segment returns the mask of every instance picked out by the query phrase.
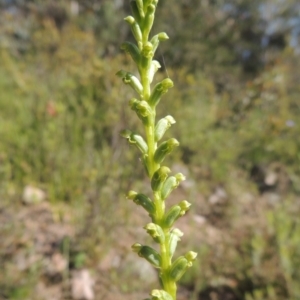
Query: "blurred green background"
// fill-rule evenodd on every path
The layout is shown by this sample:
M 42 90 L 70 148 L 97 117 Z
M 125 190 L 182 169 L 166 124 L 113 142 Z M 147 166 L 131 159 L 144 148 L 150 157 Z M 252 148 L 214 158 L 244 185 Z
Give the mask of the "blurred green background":
M 133 93 L 114 74 L 121 69 L 135 71 L 135 65 L 119 49 L 122 42 L 132 39 L 130 30 L 123 20 L 130 12 L 128 0 L 0 0 L 0 266 L 0 299 L 40 300 L 47 299 L 142 299 L 157 283 L 157 276 L 129 252 L 131 243 L 149 241 L 141 227 L 149 221 L 141 210 L 125 199 L 127 190 L 150 191 L 136 150 L 128 146 L 118 133 L 124 128 L 139 129 L 141 124 L 127 104 Z M 174 169 L 187 174 L 188 180 L 174 195 L 174 201 L 185 198 L 194 204 L 190 213 L 180 223 L 185 234 L 178 252 L 193 248 L 200 253 L 196 266 L 183 278 L 178 299 L 205 300 L 300 300 L 300 62 L 300 3 L 296 0 L 184 0 L 180 1 L 160 0 L 153 32 L 166 31 L 171 39 L 161 45 L 156 57 L 163 67 L 157 76 L 157 80 L 170 76 L 176 85 L 165 97 L 158 108 L 159 118 L 171 113 L 177 121 L 168 134 L 181 141 L 181 147 L 167 162 Z M 82 285 L 82 292 L 73 290 Z

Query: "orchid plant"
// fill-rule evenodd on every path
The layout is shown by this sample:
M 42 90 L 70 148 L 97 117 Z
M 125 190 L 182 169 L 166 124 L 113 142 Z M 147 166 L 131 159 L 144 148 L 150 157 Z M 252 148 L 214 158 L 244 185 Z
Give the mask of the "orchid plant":
M 173 190 L 177 188 L 181 181 L 185 180 L 185 176 L 180 173 L 172 175 L 169 167 L 162 165 L 164 160 L 180 143 L 174 138 L 160 142 L 165 133 L 175 122 L 174 118 L 169 115 L 156 122 L 156 108 L 164 94 L 174 85 L 170 78 L 166 78 L 152 86 L 153 79 L 155 74 L 161 66 L 159 62 L 153 59 L 160 42 L 167 40 L 168 36 L 164 31 L 151 37 L 150 34 L 153 24 L 156 10 L 159 0 L 130 0 L 132 15 L 125 18 L 130 27 L 137 44 L 127 42 L 123 43 L 121 48 L 130 55 L 137 67 L 139 76 L 137 77 L 132 73 L 122 70 L 116 73 L 120 78 L 135 91 L 136 97 L 129 100 L 129 105 L 141 121 L 145 132 L 144 137 L 130 130 L 125 130 L 120 134 L 127 139 L 129 143 L 135 145 L 141 153 L 141 160 L 143 164 L 151 185 L 152 194 L 149 198 L 146 194 L 130 191 L 126 197 L 141 206 L 148 212 L 151 222 L 144 226 L 146 231 L 158 245 L 157 250 L 149 246 L 136 243 L 132 246 L 132 250 L 152 264 L 159 272 L 161 288 L 153 290 L 150 294 L 151 297 L 144 300 L 176 300 L 178 281 L 192 264 L 198 254 L 190 251 L 174 260 L 173 258 L 177 244 L 183 234 L 180 230 L 174 227 L 175 221 L 186 213 L 191 204 L 185 200 L 167 209 L 166 200 Z

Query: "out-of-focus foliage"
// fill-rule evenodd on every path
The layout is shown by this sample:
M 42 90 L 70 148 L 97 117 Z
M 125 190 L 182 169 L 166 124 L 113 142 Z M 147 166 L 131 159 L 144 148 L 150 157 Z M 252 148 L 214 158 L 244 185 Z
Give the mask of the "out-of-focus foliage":
M 231 201 L 217 213 L 220 223 L 228 227 L 229 237 L 221 246 L 202 245 L 199 266 L 193 278 L 185 279 L 197 290 L 226 285 L 236 292 L 238 299 L 289 299 L 294 300 L 300 295 L 298 284 L 300 280 L 299 225 L 294 213 L 299 210 L 296 200 L 300 191 L 300 128 L 299 119 L 300 69 L 297 43 L 298 1 L 198 1 L 194 0 L 176 1 L 161 0 L 156 29 L 169 33 L 171 41 L 164 44 L 157 56 L 162 65 L 161 78 L 170 75 L 176 84 L 166 99 L 172 111 L 160 111 L 158 116 L 173 115 L 177 122 L 172 132 L 182 144 L 175 163 L 185 163 L 191 172 L 196 191 L 208 196 L 215 187 L 221 185 L 233 194 Z M 127 151 L 127 146 L 118 135 L 125 121 L 134 127 L 136 121 L 128 110 L 127 102 L 132 96 L 115 75 L 116 70 L 130 68 L 128 57 L 119 54 L 119 44 L 125 40 L 130 30 L 121 22 L 129 9 L 128 1 L 115 0 L 81 1 L 17 1 L 0 0 L 0 184 L 1 206 L 18 205 L 23 188 L 28 184 L 43 188 L 51 202 L 72 204 L 79 207 L 81 218 L 77 221 L 82 232 L 75 253 L 87 253 L 92 262 L 99 255 L 101 242 L 108 239 L 106 231 L 128 219 L 122 193 L 135 181 L 143 185 L 142 169 L 138 157 Z M 290 201 L 269 207 L 255 202 L 245 214 L 235 202 L 239 197 L 232 187 L 238 183 L 246 181 L 245 189 L 256 189 L 256 196 L 266 191 L 290 197 Z M 25 283 L 21 277 L 6 276 L 6 280 L 0 280 L 0 290 L 11 299 L 25 299 L 38 274 L 36 269 Z M 246 223 L 247 216 L 260 209 L 262 223 Z M 270 171 L 278 180 L 271 185 L 265 176 Z M 5 265 L 2 278 L 10 267 Z M 6 260 L 1 254 L 0 263 Z
M 32 35 L 32 53 L 28 54 L 17 65 L 15 57 L 10 56 L 6 49 L 2 49 L 1 56 L 3 63 L 1 89 L 10 91 L 2 94 L 1 109 L 3 113 L 1 132 L 1 141 L 3 153 L 3 162 L 11 166 L 9 176 L 20 183 L 28 181 L 47 183 L 50 179 L 53 183 L 50 193 L 54 199 L 69 200 L 75 198 L 70 195 L 77 190 L 83 192 L 79 184 L 96 183 L 98 175 L 98 169 L 102 170 L 102 177 L 106 167 L 103 162 L 109 163 L 106 157 L 104 162 L 96 149 L 106 149 L 107 153 L 114 153 L 121 149 L 112 150 L 111 145 L 118 140 L 118 128 L 112 129 L 112 122 L 117 122 L 121 126 L 120 113 L 123 109 L 122 100 L 118 96 L 117 91 L 110 93 L 113 84 L 117 86 L 118 82 L 111 82 L 108 76 L 112 71 L 112 65 L 103 63 L 95 54 L 95 42 L 92 34 L 82 32 L 71 26 L 67 26 L 60 33 L 51 20 L 46 20 L 41 28 Z M 62 186 L 67 187 L 71 193 L 61 190 Z M 83 176 L 87 179 L 86 183 L 76 176 Z M 109 109 L 111 102 L 115 102 L 114 109 Z M 112 167 L 115 160 L 106 166 Z M 105 134 L 105 129 L 110 131 L 110 134 Z M 112 136 L 111 130 L 116 131 Z
M 229 165 L 236 165 L 249 170 L 256 165 L 267 164 L 276 161 L 282 162 L 289 170 L 291 177 L 295 179 L 293 187 L 298 191 L 299 165 L 299 141 L 297 137 L 299 133 L 299 125 L 297 121 L 300 112 L 297 97 L 300 89 L 296 83 L 300 76 L 293 69 L 298 65 L 297 58 L 292 55 L 291 50 L 287 49 L 278 61 L 272 68 L 268 68 L 253 79 L 248 81 L 243 91 L 237 89 L 235 97 L 239 97 L 239 102 L 234 105 L 232 97 L 227 92 L 217 93 L 215 85 L 198 71 L 196 77 L 181 70 L 176 73 L 177 89 L 174 90 L 170 100 L 173 104 L 174 114 L 178 119 L 183 119 L 187 114 L 191 123 L 179 122 L 178 126 L 180 131 L 181 140 L 186 151 L 182 156 L 191 166 L 201 166 L 209 171 L 212 176 L 208 180 L 225 180 Z

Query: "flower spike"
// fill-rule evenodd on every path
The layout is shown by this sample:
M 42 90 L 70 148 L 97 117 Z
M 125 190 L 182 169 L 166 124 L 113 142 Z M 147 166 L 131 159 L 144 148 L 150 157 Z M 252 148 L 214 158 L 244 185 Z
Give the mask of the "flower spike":
M 153 25 L 158 0 L 130 0 L 132 15 L 125 18 L 137 43 L 126 42 L 122 44 L 121 48 L 130 55 L 132 59 L 137 66 L 138 76 L 123 70 L 116 74 L 139 95 L 129 101 L 129 105 L 141 121 L 145 134 L 142 136 L 130 130 L 122 130 L 121 135 L 127 139 L 129 143 L 135 145 L 141 152 L 141 161 L 145 168 L 152 192 L 150 196 L 130 190 L 126 197 L 145 209 L 151 219 L 151 221 L 143 227 L 156 244 L 157 249 L 137 243 L 132 246 L 132 250 L 145 259 L 154 267 L 158 269 L 161 289 L 154 289 L 146 300 L 176 300 L 177 282 L 191 266 L 197 255 L 194 251 L 190 251 L 173 261 L 173 257 L 178 243 L 183 235 L 179 229 L 173 227 L 176 221 L 188 211 L 191 205 L 188 201 L 184 200 L 166 209 L 168 198 L 185 178 L 183 174 L 179 173 L 170 176 L 171 171 L 169 167 L 161 165 L 167 155 L 171 154 L 174 149 L 179 146 L 179 142 L 174 138 L 170 138 L 164 141 L 160 142 L 168 129 L 176 122 L 170 114 L 156 122 L 156 108 L 170 88 L 174 85 L 170 78 L 166 78 L 152 86 L 151 85 L 157 72 L 161 66 L 153 57 L 160 43 L 169 39 L 168 35 L 164 32 L 156 33 L 149 41 L 149 36 Z

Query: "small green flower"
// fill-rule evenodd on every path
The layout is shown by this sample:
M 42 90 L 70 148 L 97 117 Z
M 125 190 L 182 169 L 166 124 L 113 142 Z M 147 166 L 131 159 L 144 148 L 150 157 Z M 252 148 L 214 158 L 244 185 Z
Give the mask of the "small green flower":
M 143 91 L 143 87 L 139 79 L 129 72 L 126 72 L 122 70 L 121 70 L 115 74 L 120 77 L 121 77 L 123 81 L 125 84 L 129 84 L 139 95 L 142 95 Z
M 158 225 L 154 223 L 149 223 L 144 227 L 149 235 L 153 238 L 155 242 L 160 243 L 164 243 L 165 239 L 165 235 L 162 228 Z
M 169 177 L 164 183 L 161 190 L 161 196 L 163 200 L 167 198 L 174 189 L 178 187 L 181 181 L 185 180 L 185 176 L 183 174 L 179 173 L 174 176 Z
M 151 200 L 150 198 L 143 194 L 139 194 L 133 191 L 130 191 L 127 196 L 127 199 L 129 199 L 133 200 L 134 203 L 141 206 L 151 215 L 155 213 L 155 208 L 154 204 Z
M 165 133 L 171 126 L 172 125 L 176 123 L 175 119 L 171 116 L 169 115 L 165 117 L 158 121 L 155 127 L 155 141 L 157 142 L 162 138 Z
M 192 251 L 190 251 L 184 256 L 182 256 L 177 259 L 172 265 L 170 272 L 170 276 L 172 277 L 174 281 L 177 281 L 183 276 L 187 269 L 191 267 L 192 266 L 192 262 L 196 259 L 197 255 L 198 254 Z
M 153 51 L 155 52 L 158 46 L 160 41 L 165 41 L 169 39 L 168 35 L 164 32 L 162 32 L 152 37 L 151 42 L 153 46 Z
M 150 83 L 152 83 L 154 76 L 158 70 L 158 69 L 162 67 L 161 66 L 159 62 L 155 60 L 152 60 L 148 73 L 148 75 Z
M 148 151 L 148 146 L 144 139 L 140 135 L 136 134 L 129 130 L 125 130 L 121 132 L 121 136 L 127 139 L 129 143 L 134 144 L 135 144 L 142 153 L 146 154 Z
M 162 166 L 153 174 L 151 181 L 151 186 L 153 191 L 160 191 L 162 187 L 168 176 L 168 175 L 171 171 L 168 167 Z
M 182 233 L 179 229 L 175 228 L 170 232 L 169 245 L 168 244 L 169 248 L 170 256 L 172 258 L 177 246 L 178 241 L 182 240 L 179 238 L 183 236 L 183 231 Z
M 136 244 L 132 245 L 132 250 L 138 254 L 139 256 L 144 258 L 154 266 L 154 267 L 159 268 L 160 268 L 161 264 L 161 257 L 159 253 L 155 250 L 152 248 L 148 246 L 144 246 L 138 243 L 134 243 Z
M 162 96 L 163 95 L 168 92 L 168 90 L 174 86 L 172 79 L 166 78 L 155 86 L 153 91 L 151 95 L 149 100 L 149 104 L 153 107 L 155 107 L 159 102 Z
M 171 207 L 169 211 L 165 214 L 163 222 L 165 227 L 169 227 L 168 228 L 172 227 L 174 223 L 177 219 L 185 214 L 185 213 L 189 208 L 191 204 L 185 200 L 183 200 L 178 204 Z
M 155 152 L 154 157 L 154 161 L 160 164 L 165 158 L 166 156 L 172 152 L 175 148 L 179 146 L 179 142 L 174 138 L 172 138 L 162 143 Z
M 143 0 L 137 0 L 132 2 L 136 2 L 137 7 L 140 15 L 143 19 L 144 15 L 145 17 L 144 12 Z
M 121 45 L 121 49 L 123 50 L 131 56 L 133 60 L 138 64 L 141 59 L 141 53 L 138 47 L 134 44 L 129 42 L 126 42 Z
M 130 16 L 129 16 L 124 19 L 124 20 L 130 24 L 132 32 L 137 42 L 142 42 L 142 33 L 141 29 L 139 25 L 136 21 L 134 17 Z
M 148 39 L 148 37 L 152 27 L 154 21 L 155 9 L 156 8 L 155 5 L 151 4 L 147 6 L 147 9 L 144 21 L 143 22 L 143 27 L 144 39 Z

